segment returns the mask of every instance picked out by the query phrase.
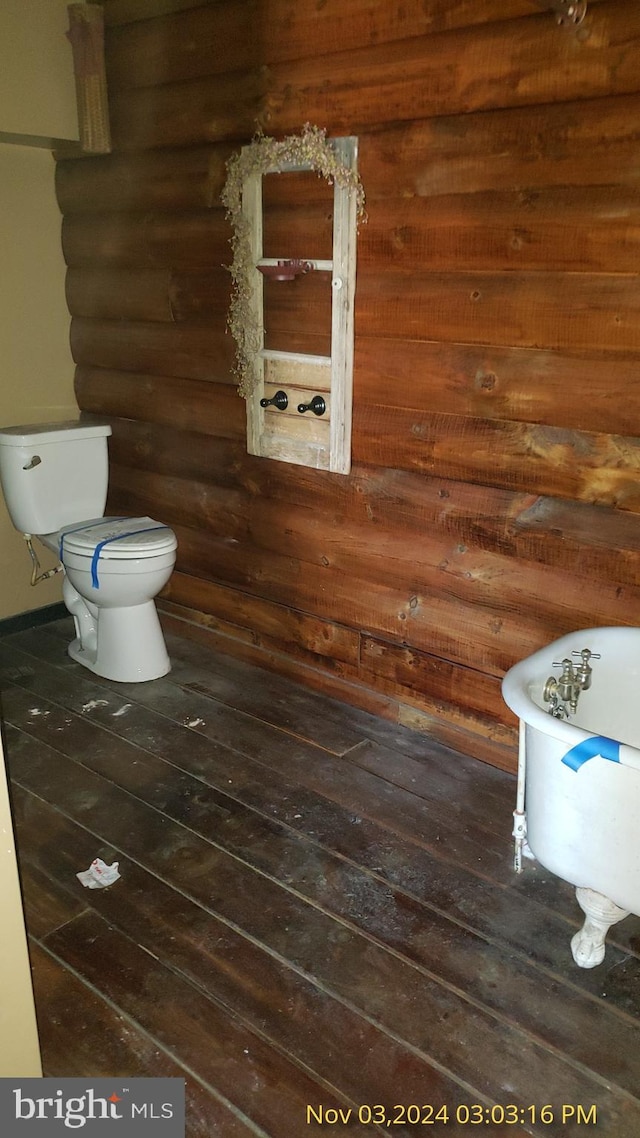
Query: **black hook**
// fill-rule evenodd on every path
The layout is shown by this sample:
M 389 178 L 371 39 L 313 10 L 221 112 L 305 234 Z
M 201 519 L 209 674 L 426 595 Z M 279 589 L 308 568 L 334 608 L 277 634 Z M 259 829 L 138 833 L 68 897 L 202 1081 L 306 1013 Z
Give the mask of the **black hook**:
M 279 410 L 286 410 L 288 406 L 288 397 L 285 391 L 279 389 L 272 398 L 262 398 L 260 401 L 260 406 L 264 408 L 273 405 Z
M 298 412 L 302 414 L 309 410 L 311 410 L 315 415 L 320 416 L 324 414 L 326 410 L 326 404 L 324 398 L 320 395 L 315 395 L 311 401 L 307 404 L 302 403 L 298 405 Z

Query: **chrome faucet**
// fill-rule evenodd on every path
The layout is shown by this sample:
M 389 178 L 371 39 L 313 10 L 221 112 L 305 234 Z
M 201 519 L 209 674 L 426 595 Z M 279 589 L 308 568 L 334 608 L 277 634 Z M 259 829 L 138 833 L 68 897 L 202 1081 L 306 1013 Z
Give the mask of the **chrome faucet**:
M 590 660 L 595 659 L 600 659 L 600 655 L 592 653 L 588 648 L 577 651 L 572 651 L 571 656 L 580 656 L 580 663 L 575 665 L 568 657 L 559 662 L 553 662 L 553 667 L 560 667 L 562 671 L 559 677 L 551 676 L 547 679 L 543 691 L 543 701 L 550 704 L 549 713 L 558 718 L 566 718 L 576 712 L 580 693 L 589 689 L 591 685 L 592 671 Z

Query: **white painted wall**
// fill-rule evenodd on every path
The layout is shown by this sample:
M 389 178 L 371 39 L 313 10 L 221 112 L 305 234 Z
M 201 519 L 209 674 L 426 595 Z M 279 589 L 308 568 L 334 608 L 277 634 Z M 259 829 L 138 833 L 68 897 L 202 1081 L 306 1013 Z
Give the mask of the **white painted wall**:
M 78 412 L 73 390 L 74 367 L 69 346 L 69 320 L 64 291 L 65 267 L 61 247 L 60 230 L 61 220 L 54 192 L 54 159 L 48 150 L 0 144 L 0 379 L 0 426 L 74 418 Z M 30 562 L 22 537 L 13 528 L 2 499 L 0 503 L 0 619 L 62 600 L 59 577 L 30 587 Z M 51 556 L 43 553 L 43 566 L 54 564 Z
M 7 135 L 15 135 L 24 142 L 28 136 L 42 144 L 51 146 L 51 140 L 78 139 L 78 129 L 72 51 L 65 34 L 68 29 L 67 0 L 0 0 L 0 139 Z
M 64 291 L 65 272 L 60 233 L 61 220 L 55 197 L 53 156 L 50 149 L 51 139 L 78 138 L 72 51 L 64 33 L 69 26 L 65 0 L 0 0 L 0 331 L 0 426 L 73 418 L 78 412 L 73 390 L 74 367 L 69 346 L 69 320 Z M 22 537 L 13 529 L 0 494 L 0 619 L 62 600 L 59 577 L 32 588 L 29 583 L 31 567 Z M 46 569 L 54 563 L 51 556 L 43 552 L 42 561 Z
M 26 938 L 5 767 L 0 737 L 0 905 L 2 913 L 2 934 L 0 938 L 0 1077 L 38 1077 L 42 1074 Z

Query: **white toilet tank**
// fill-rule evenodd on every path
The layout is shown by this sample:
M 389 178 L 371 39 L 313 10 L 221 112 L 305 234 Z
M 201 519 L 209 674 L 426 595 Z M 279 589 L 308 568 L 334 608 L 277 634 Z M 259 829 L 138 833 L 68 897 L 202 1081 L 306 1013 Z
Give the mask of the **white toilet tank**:
M 52 533 L 71 523 L 99 517 L 104 514 L 108 485 L 108 463 L 107 436 L 112 433 L 109 424 L 66 422 L 0 428 L 0 479 L 6 504 L 14 526 L 21 532 L 35 535 Z

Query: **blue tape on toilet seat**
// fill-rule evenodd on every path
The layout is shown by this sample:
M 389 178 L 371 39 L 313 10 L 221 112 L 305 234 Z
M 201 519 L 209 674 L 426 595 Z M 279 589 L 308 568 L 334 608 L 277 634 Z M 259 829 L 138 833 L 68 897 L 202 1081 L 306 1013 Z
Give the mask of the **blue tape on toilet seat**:
M 99 589 L 98 566 L 99 561 L 102 550 L 105 546 L 113 542 L 129 537 L 137 536 L 141 534 L 163 529 L 168 530 L 168 526 L 161 524 L 154 526 L 122 533 L 105 539 L 97 544 L 94 551 L 91 563 L 91 573 L 92 585 L 95 589 Z
M 601 736 L 594 736 L 571 748 L 560 761 L 576 772 L 590 759 L 599 756 L 614 762 L 620 762 L 620 743 L 607 737 Z
M 61 535 L 59 543 L 59 556 L 61 561 L 63 561 L 63 551 L 64 541 L 66 537 L 76 533 L 92 529 L 105 524 L 105 521 L 116 522 L 127 520 L 127 516 L 122 516 L 106 519 L 98 519 L 91 522 L 76 526 L 70 529 L 66 529 Z

